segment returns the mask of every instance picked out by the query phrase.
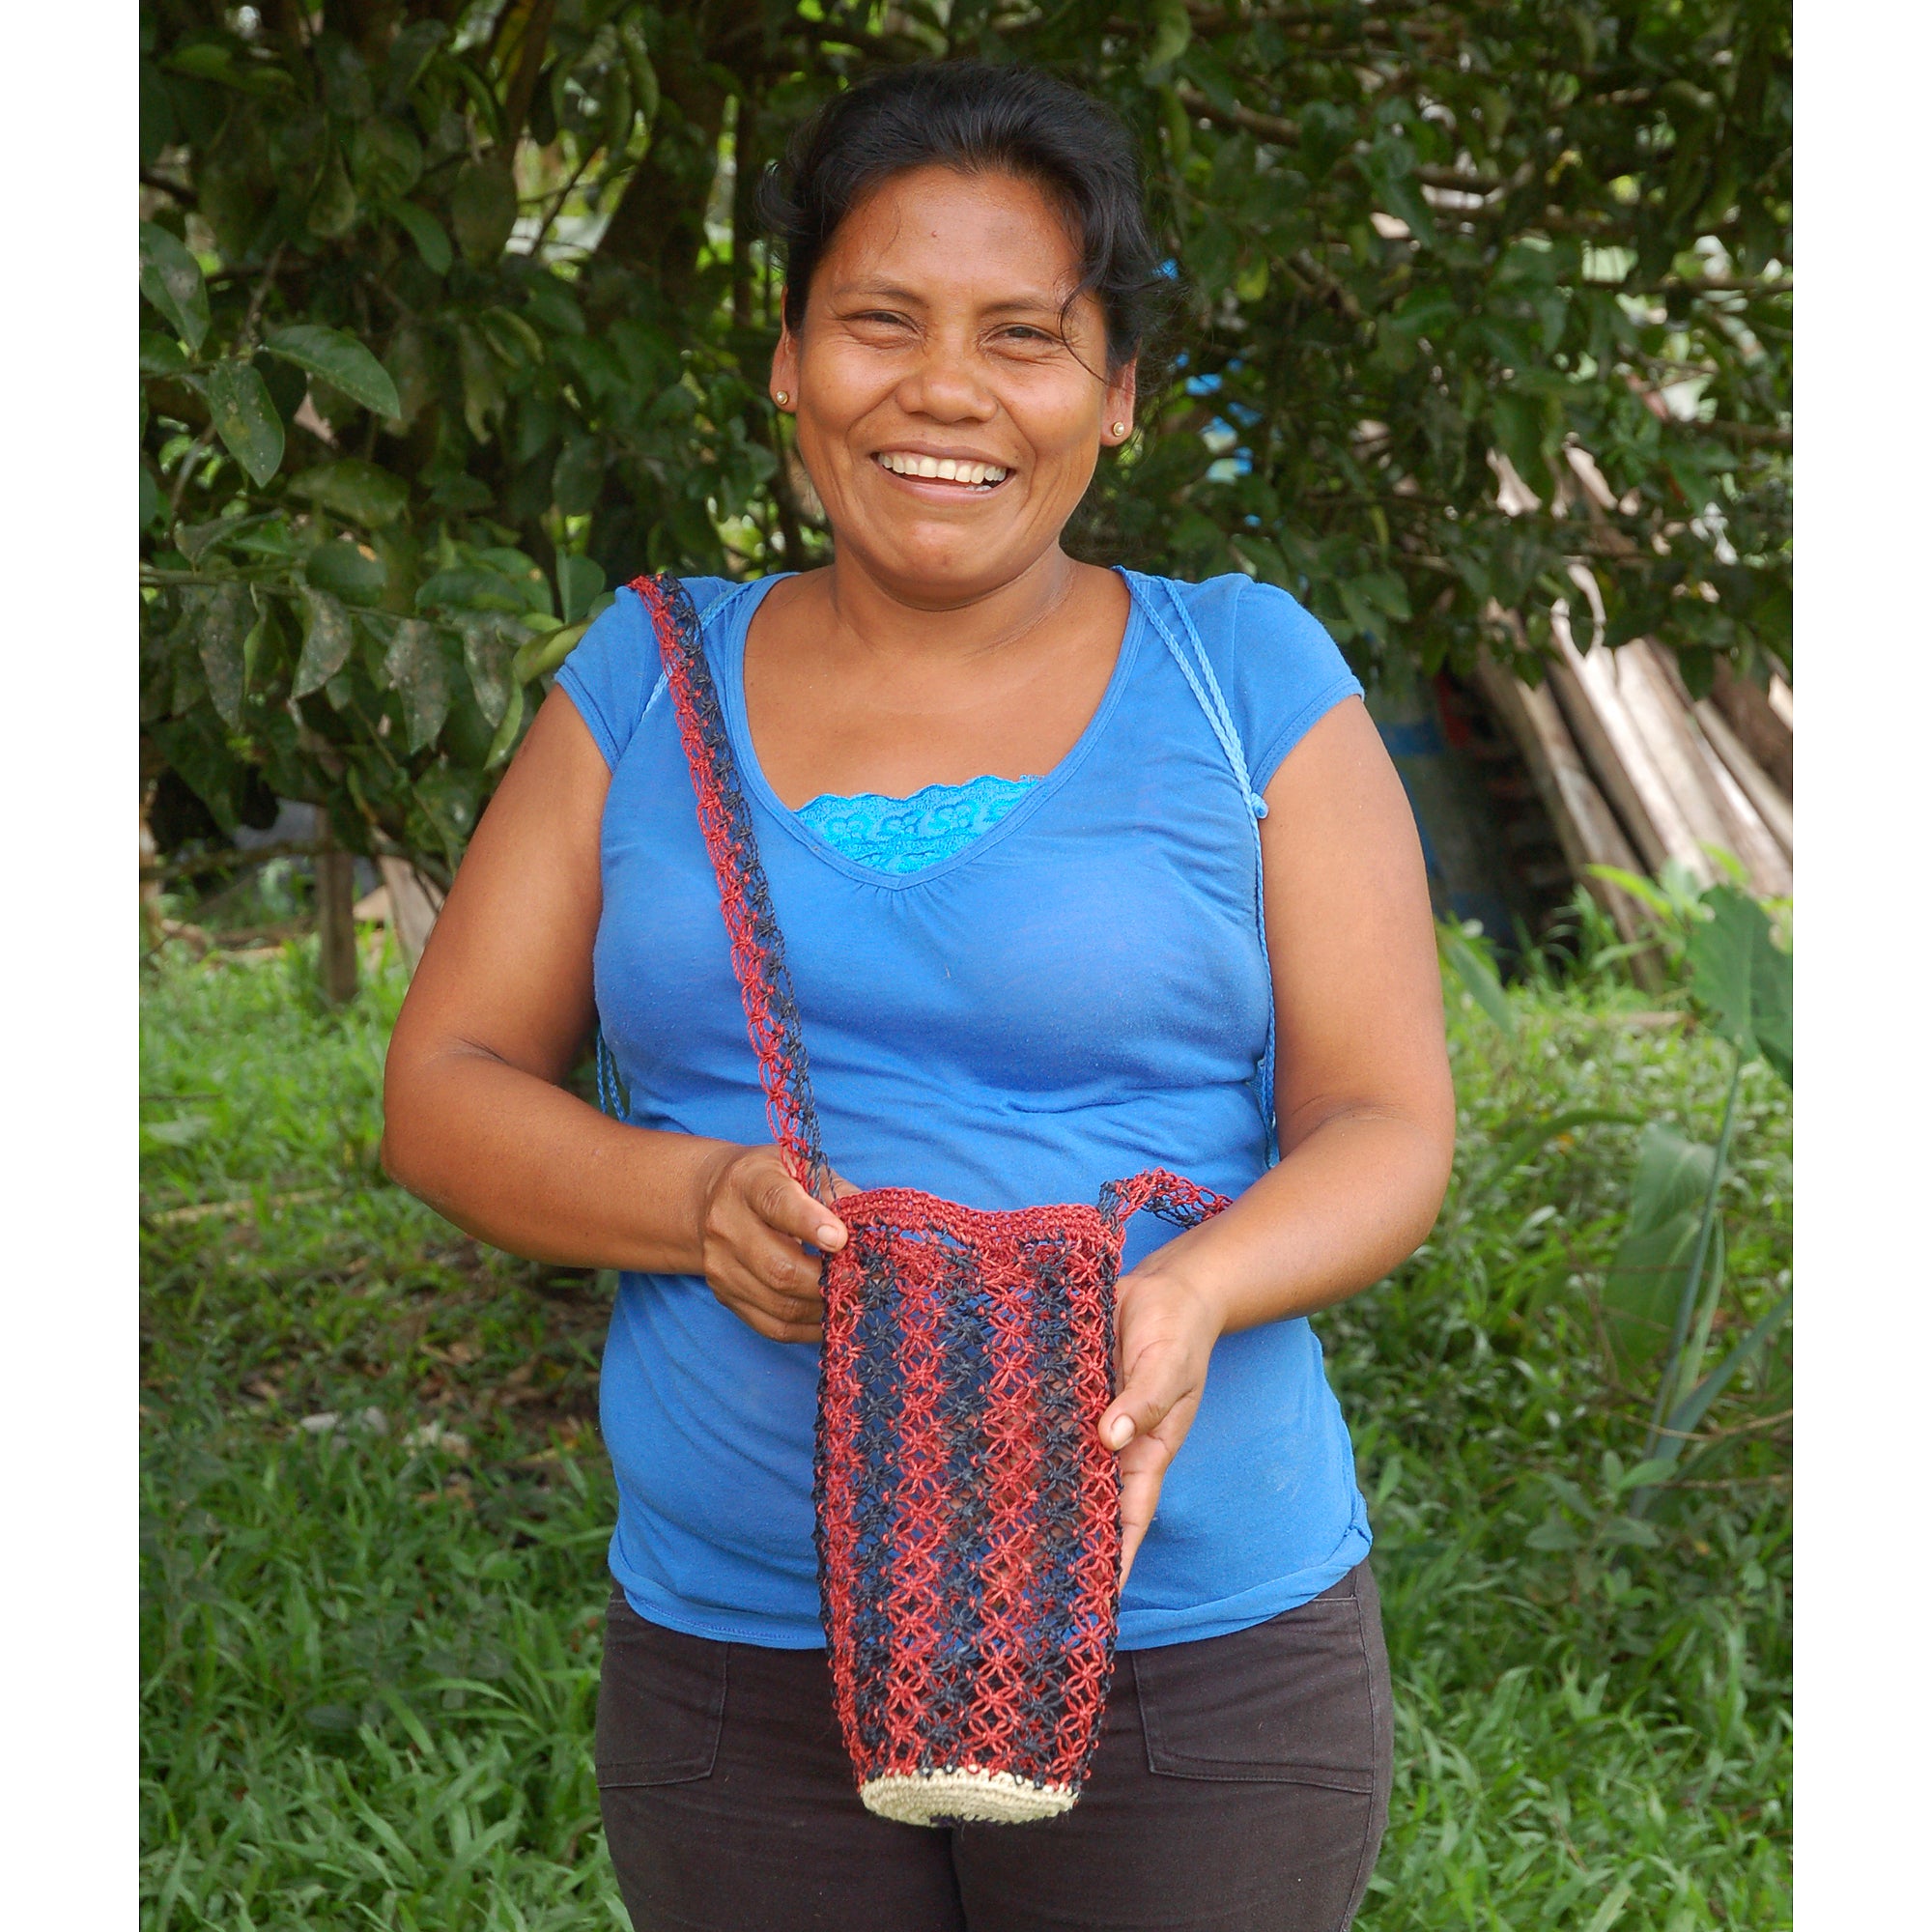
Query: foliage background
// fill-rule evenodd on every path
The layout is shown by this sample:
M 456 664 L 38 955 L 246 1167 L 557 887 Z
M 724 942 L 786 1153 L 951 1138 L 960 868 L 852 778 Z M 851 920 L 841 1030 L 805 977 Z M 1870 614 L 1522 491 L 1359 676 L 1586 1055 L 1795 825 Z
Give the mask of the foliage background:
M 1513 654 L 1499 612 L 1521 611 L 1532 653 L 1590 571 L 1612 641 L 1648 632 L 1673 644 L 1694 691 L 1721 653 L 1757 677 L 1789 668 L 1790 23 L 1765 0 L 1474 0 L 1308 5 L 723 0 L 657 7 L 627 0 L 274 0 L 256 8 L 149 0 L 141 7 L 143 781 L 170 794 L 176 833 L 267 823 L 276 796 L 323 802 L 343 844 L 413 853 L 445 877 L 554 669 L 609 586 L 649 567 L 753 573 L 822 559 L 827 538 L 765 390 L 778 281 L 750 215 L 750 186 L 805 113 L 872 66 L 949 52 L 1037 60 L 1105 95 L 1138 133 L 1181 298 L 1172 356 L 1150 387 L 1142 431 L 1095 483 L 1078 533 L 1085 553 L 1196 577 L 1239 568 L 1294 590 L 1370 676 L 1390 660 L 1465 667 L 1481 643 Z M 1504 463 L 1537 500 L 1512 516 L 1496 500 Z M 1594 460 L 1615 507 L 1588 503 L 1576 466 Z

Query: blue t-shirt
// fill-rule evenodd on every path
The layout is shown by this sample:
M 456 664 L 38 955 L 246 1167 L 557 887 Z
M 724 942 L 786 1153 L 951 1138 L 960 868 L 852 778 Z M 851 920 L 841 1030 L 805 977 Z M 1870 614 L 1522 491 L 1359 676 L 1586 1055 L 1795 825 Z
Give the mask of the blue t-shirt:
M 1200 700 L 1148 615 L 1155 580 L 1129 580 L 1134 604 L 1113 674 L 1095 713 L 1068 754 L 983 835 L 943 861 L 901 874 L 854 864 L 781 804 L 761 774 L 747 727 L 742 671 L 747 624 L 771 583 L 689 580 L 786 949 L 829 1160 L 859 1187 L 906 1183 L 981 1209 L 1094 1199 L 1103 1182 L 1159 1164 L 1232 1197 L 1260 1178 L 1268 1156 L 1255 1076 L 1267 1043 L 1270 982 L 1259 931 L 1252 810 Z M 602 1370 L 602 1423 L 620 1495 L 610 1567 L 639 1615 L 691 1634 L 787 1649 L 822 1646 L 810 1500 L 817 1350 L 763 1339 L 719 1302 L 701 1277 L 622 1275 Z M 612 769 L 602 831 L 603 907 L 594 952 L 596 1008 L 637 1124 L 759 1145 L 771 1137 L 718 898 L 653 633 L 639 599 L 624 589 L 557 675 Z M 1121 1646 L 1147 1647 L 1229 1634 L 1301 1604 L 1348 1574 L 1371 1543 L 1348 1435 L 1308 1321 L 1296 1318 L 1222 1337 L 1193 1428 L 1172 1467 L 1122 1605 Z M 1257 792 L 1314 722 L 1360 687 L 1319 623 L 1283 591 L 1234 575 L 1179 585 L 1225 699 Z M 1128 1224 L 1128 1268 L 1175 1232 L 1147 1214 Z

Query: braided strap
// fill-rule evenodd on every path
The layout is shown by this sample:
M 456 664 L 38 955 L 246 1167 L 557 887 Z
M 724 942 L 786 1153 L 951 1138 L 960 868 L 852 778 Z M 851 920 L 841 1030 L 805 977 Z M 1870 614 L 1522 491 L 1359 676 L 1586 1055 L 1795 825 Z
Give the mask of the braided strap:
M 1118 1233 L 1128 1218 L 1144 1208 L 1182 1229 L 1192 1228 L 1232 1205 L 1229 1198 L 1161 1169 L 1149 1169 L 1125 1179 L 1106 1183 L 1100 1190 L 1097 1208 L 1110 1229 Z
M 827 1199 L 829 1180 L 799 1017 L 773 904 L 703 643 L 701 621 L 683 583 L 669 574 L 638 577 L 631 584 L 651 616 L 696 798 L 701 831 L 717 880 L 752 1043 L 758 1063 L 771 1128 L 787 1169 L 808 1191 Z

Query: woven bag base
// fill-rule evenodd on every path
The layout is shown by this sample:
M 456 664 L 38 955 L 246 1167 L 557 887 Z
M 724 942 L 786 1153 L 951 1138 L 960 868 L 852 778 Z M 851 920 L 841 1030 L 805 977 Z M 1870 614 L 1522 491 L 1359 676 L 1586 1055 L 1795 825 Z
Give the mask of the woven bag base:
M 1056 1816 L 1071 1808 L 1078 1795 L 1070 1785 L 1038 1785 L 1008 1773 L 967 1767 L 951 1770 L 890 1774 L 867 1780 L 859 1789 L 863 1804 L 874 1813 L 896 1822 L 918 1825 L 964 1823 L 1025 1823 Z

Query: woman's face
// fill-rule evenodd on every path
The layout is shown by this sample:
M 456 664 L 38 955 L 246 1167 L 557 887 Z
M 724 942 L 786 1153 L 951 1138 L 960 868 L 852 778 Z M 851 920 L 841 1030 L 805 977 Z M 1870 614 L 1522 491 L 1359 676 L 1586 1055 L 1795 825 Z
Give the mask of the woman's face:
M 1078 248 L 1057 206 L 1036 184 L 1001 174 L 966 175 L 935 165 L 890 179 L 847 214 L 814 271 L 801 331 L 781 336 L 771 385 L 791 395 L 801 454 L 832 525 L 838 549 L 902 600 L 938 609 L 962 604 L 1013 581 L 1052 549 L 1089 484 L 1101 441 L 1118 442 L 1132 423 L 1133 367 L 1106 379 L 1105 317 L 1091 293 L 1063 308 L 1081 272 Z

